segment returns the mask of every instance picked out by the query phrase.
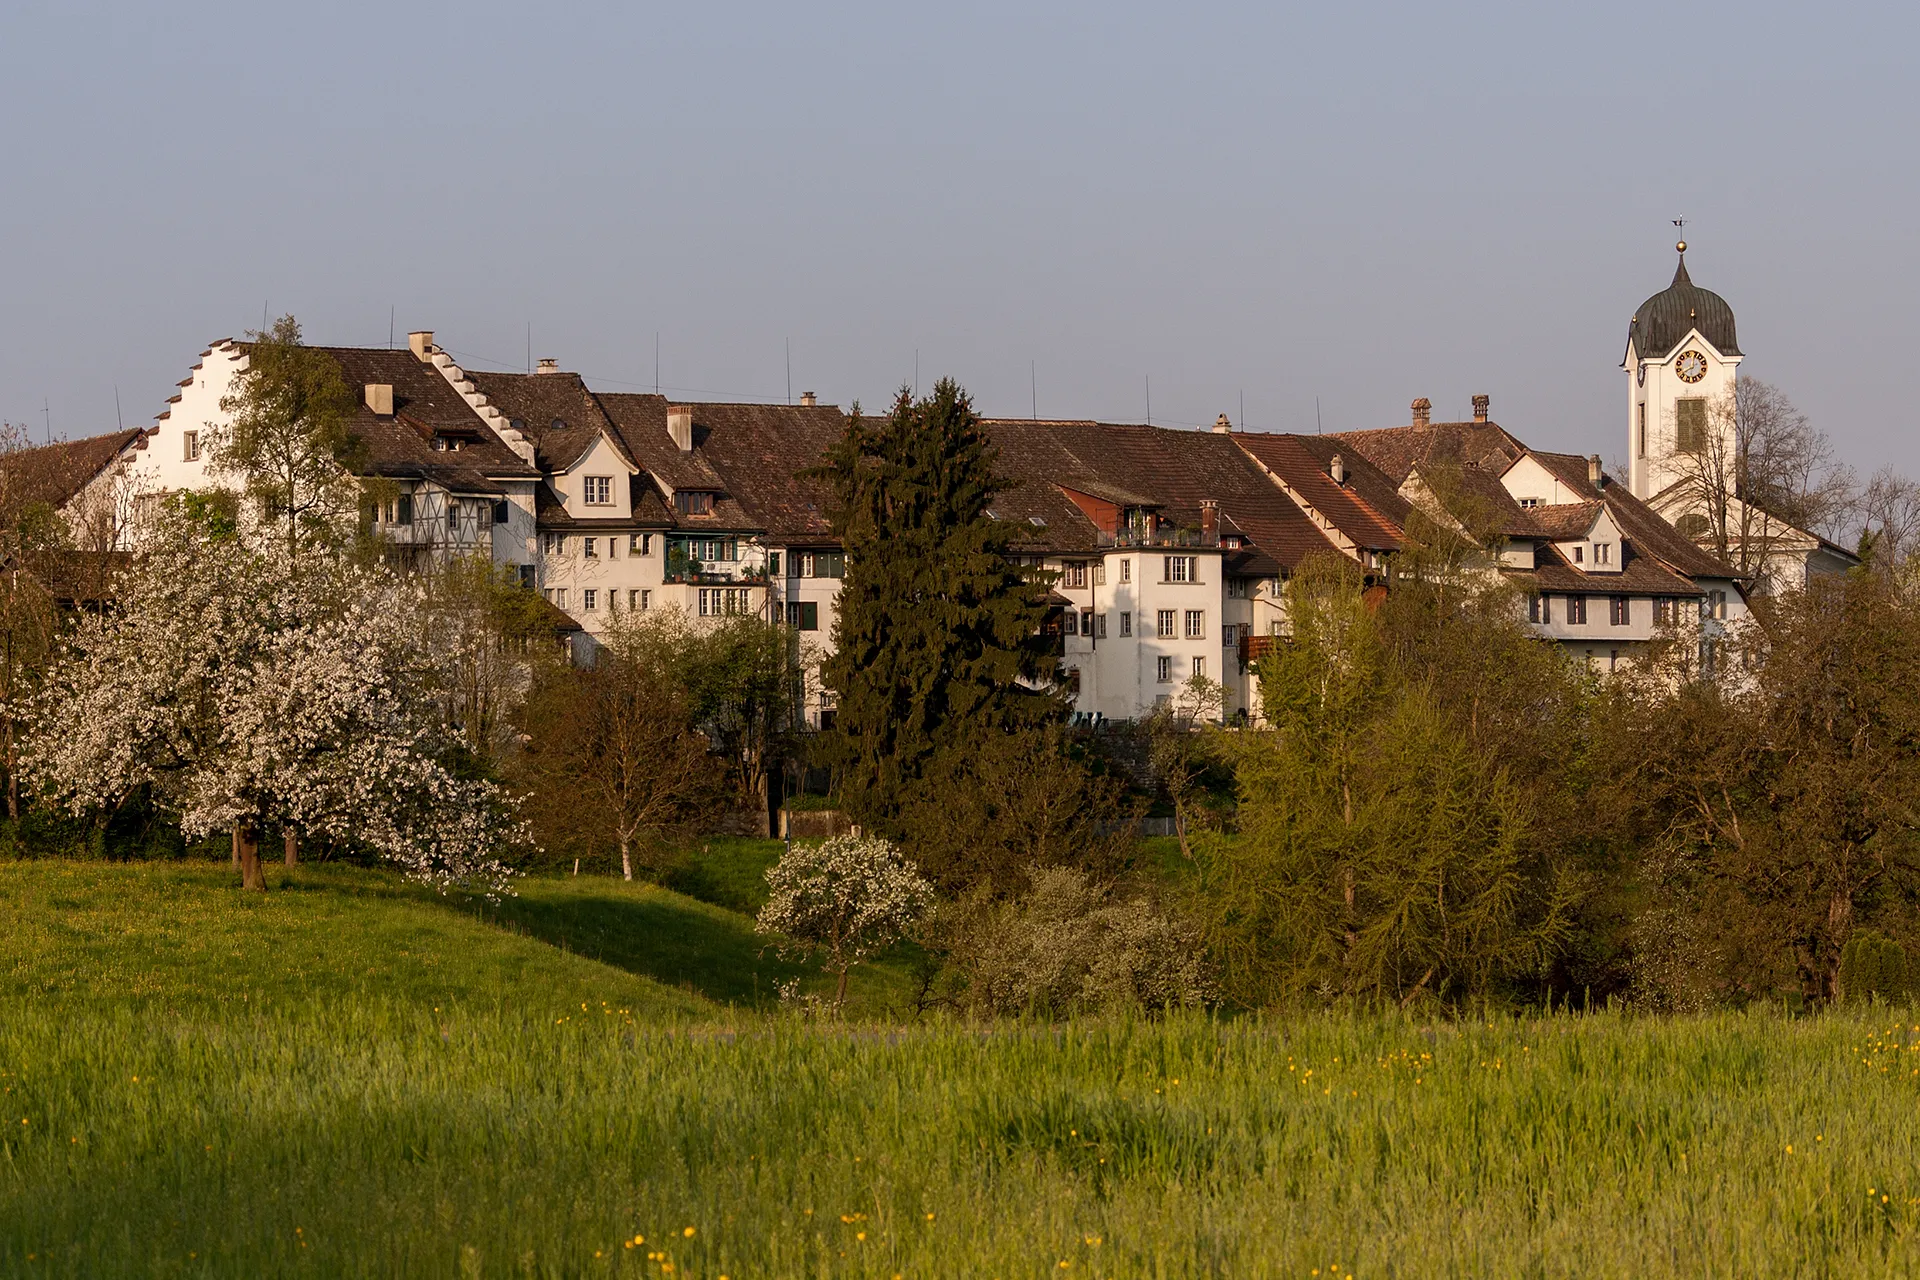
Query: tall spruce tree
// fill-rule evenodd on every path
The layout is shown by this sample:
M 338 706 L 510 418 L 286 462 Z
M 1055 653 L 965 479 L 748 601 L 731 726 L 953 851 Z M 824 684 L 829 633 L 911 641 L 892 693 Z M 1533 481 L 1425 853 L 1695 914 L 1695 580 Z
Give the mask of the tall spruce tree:
M 1045 608 L 1035 583 L 1008 557 L 1014 530 L 988 514 L 989 503 L 1004 483 L 994 475 L 995 452 L 964 390 L 947 378 L 920 400 L 903 388 L 886 419 L 864 419 L 856 412 L 820 472 L 836 492 L 835 524 L 848 556 L 835 633 L 836 651 L 823 666 L 823 679 L 839 700 L 830 747 L 842 801 L 859 822 L 895 834 L 905 797 L 938 753 L 962 749 L 1059 720 L 1066 707 L 1064 691 L 1040 692 L 1027 685 L 1052 665 L 1041 629 Z

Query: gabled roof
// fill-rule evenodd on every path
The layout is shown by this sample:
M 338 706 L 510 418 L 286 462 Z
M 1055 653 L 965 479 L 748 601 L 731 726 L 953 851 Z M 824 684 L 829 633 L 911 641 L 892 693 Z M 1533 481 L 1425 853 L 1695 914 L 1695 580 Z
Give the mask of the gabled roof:
M 659 493 L 644 475 L 633 476 L 631 516 L 623 518 L 575 517 L 545 482 L 535 487 L 535 513 L 538 526 L 542 531 L 563 528 L 583 533 L 596 531 L 615 532 L 629 530 L 666 530 L 675 527 L 675 520 Z
M 505 492 L 495 479 L 533 480 L 539 473 L 508 447 L 434 365 L 421 361 L 409 350 L 320 347 L 336 360 L 357 407 L 349 428 L 367 443 L 370 474 L 388 477 L 426 479 L 459 493 L 490 494 Z M 390 416 L 375 415 L 365 404 L 366 385 L 392 386 L 394 413 Z M 459 450 L 436 450 L 432 443 L 439 434 L 460 438 Z
M 832 499 L 829 485 L 805 474 L 825 462 L 827 449 L 844 434 L 847 418 L 836 405 L 796 406 L 737 403 L 692 405 L 697 451 L 725 483 L 725 489 L 752 524 L 780 542 L 836 544 L 828 511 Z
M 1617 572 L 1587 573 L 1569 563 L 1551 543 L 1538 549 L 1535 569 L 1529 570 L 1507 570 L 1504 575 L 1517 585 L 1538 592 L 1592 595 L 1637 595 L 1698 597 L 1705 591 L 1687 578 L 1676 573 L 1657 559 L 1636 553 L 1631 544 L 1623 548 L 1623 562 Z
M 1582 539 L 1590 532 L 1600 511 L 1604 509 L 1604 504 L 1598 501 L 1583 502 L 1538 506 L 1529 513 L 1540 535 L 1553 541 L 1573 541 Z
M 604 435 L 625 461 L 637 467 L 602 405 L 578 374 L 567 372 L 523 374 L 466 371 L 468 376 L 495 407 L 510 420 L 512 427 L 533 442 L 541 469 L 563 472 L 577 463 Z
M 640 393 L 599 393 L 598 400 L 613 423 L 624 446 L 637 463 L 657 479 L 666 491 L 685 490 L 726 493 L 726 485 L 700 449 L 705 437 L 700 411 L 708 406 L 694 405 L 694 450 L 683 454 L 668 434 L 668 399 L 659 395 Z
M 1478 467 L 1498 475 L 1527 449 L 1495 422 L 1448 422 L 1336 433 L 1330 437 L 1356 450 L 1397 484 L 1403 483 L 1415 467 L 1423 463 Z
M 57 510 L 75 498 L 88 484 L 104 472 L 129 448 L 143 448 L 146 432 L 142 429 L 127 429 L 111 433 L 17 450 L 0 455 L 0 502 L 13 511 L 25 505 L 42 502 Z
M 1576 455 L 1530 451 L 1530 456 L 1585 502 L 1604 501 L 1612 518 L 1640 554 L 1653 557 L 1679 573 L 1692 577 L 1733 578 L 1733 570 L 1684 536 L 1616 480 L 1603 475 L 1603 487 L 1596 487 L 1589 478 L 1588 460 Z
M 1230 436 L 1238 446 L 1289 486 L 1355 544 L 1367 550 L 1392 551 L 1401 548 L 1404 523 L 1412 507 L 1393 481 L 1357 451 L 1331 437 L 1247 432 Z M 1339 456 L 1345 473 L 1344 482 L 1336 483 L 1329 472 L 1334 458 Z

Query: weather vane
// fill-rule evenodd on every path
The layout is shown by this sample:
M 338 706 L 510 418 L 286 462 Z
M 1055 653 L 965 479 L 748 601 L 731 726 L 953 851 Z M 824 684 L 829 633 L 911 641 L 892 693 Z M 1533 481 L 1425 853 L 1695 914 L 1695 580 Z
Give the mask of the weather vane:
M 1681 230 L 1684 237 L 1684 228 L 1690 220 L 1683 216 L 1678 218 L 1672 219 L 1672 225 Z M 1677 246 L 1680 252 L 1684 253 L 1686 245 L 1683 237 L 1679 242 Z

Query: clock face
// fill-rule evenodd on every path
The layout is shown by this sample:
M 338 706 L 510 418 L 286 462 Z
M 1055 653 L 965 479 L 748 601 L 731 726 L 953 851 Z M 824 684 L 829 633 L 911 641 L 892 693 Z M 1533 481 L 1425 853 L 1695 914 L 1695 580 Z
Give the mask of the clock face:
M 1677 363 L 1677 373 L 1681 380 L 1689 384 L 1697 383 L 1703 379 L 1707 371 L 1707 361 L 1702 354 L 1694 350 L 1688 350 L 1681 355 Z

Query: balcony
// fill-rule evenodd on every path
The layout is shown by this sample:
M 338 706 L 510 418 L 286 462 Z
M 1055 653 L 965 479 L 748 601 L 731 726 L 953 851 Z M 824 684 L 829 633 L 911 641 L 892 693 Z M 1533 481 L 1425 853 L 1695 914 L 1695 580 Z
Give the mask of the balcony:
M 763 586 L 767 584 L 768 576 L 763 565 L 745 566 L 723 562 L 704 563 L 699 561 L 670 558 L 665 570 L 664 581 L 668 584 L 713 585 L 746 585 Z
M 1129 549 L 1182 548 L 1217 549 L 1221 545 L 1218 533 L 1210 535 L 1200 530 L 1168 528 L 1159 530 L 1124 529 L 1112 534 L 1101 533 L 1097 535 L 1097 545 L 1103 548 Z

